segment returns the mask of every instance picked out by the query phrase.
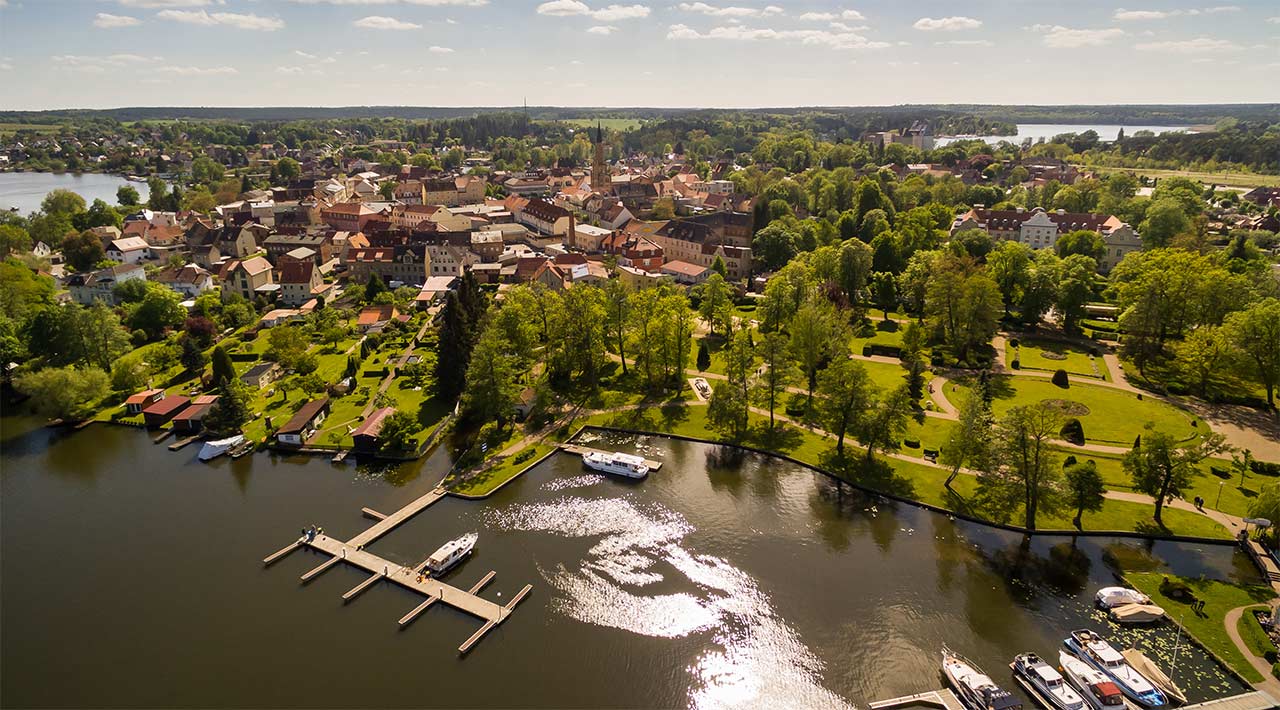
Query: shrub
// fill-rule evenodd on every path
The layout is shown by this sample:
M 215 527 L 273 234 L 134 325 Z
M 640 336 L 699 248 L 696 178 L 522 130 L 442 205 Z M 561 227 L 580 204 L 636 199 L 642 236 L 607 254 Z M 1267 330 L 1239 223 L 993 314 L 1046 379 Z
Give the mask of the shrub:
M 532 448 L 526 448 L 513 456 L 513 462 L 517 463 L 521 463 L 530 459 L 533 458 L 536 453 L 536 449 Z
M 1068 455 L 1064 460 L 1063 464 L 1063 468 L 1066 468 L 1076 464 L 1078 459 L 1073 455 Z
M 1063 369 L 1057 369 L 1052 376 L 1052 383 L 1057 386 L 1063 388 L 1069 388 L 1069 381 L 1067 372 Z
M 1177 580 L 1171 580 L 1167 576 L 1162 578 L 1159 588 L 1160 593 L 1164 596 L 1172 599 L 1189 603 L 1199 601 L 1193 590 L 1186 584 Z
M 920 448 L 920 444 L 919 440 L 915 439 L 904 439 L 903 445 L 909 448 L 915 449 Z
M 1016 358 L 1010 362 L 1010 367 L 1015 370 L 1020 369 L 1020 360 Z
M 1008 341 L 1010 345 L 1015 348 L 1020 348 L 1020 340 L 1017 338 L 1012 338 Z
M 1082 424 L 1079 419 L 1074 417 L 1067 420 L 1062 427 L 1060 431 L 1060 435 L 1062 439 L 1076 445 L 1083 445 L 1085 441 Z
M 872 355 L 872 348 L 870 344 L 864 344 L 862 351 L 862 356 L 867 357 Z
M 1271 673 L 1275 677 L 1280 679 L 1280 663 L 1276 663 L 1272 665 Z
M 1095 358 L 1099 356 L 1099 349 L 1095 346 L 1091 346 L 1088 351 L 1090 356 Z
M 1274 476 L 1280 476 L 1280 463 L 1276 463 L 1253 460 L 1250 464 L 1251 471 L 1259 475 Z

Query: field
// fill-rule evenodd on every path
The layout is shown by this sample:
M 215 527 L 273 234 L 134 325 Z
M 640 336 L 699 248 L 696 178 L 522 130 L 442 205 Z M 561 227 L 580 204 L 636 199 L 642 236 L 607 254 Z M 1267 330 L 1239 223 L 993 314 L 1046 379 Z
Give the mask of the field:
M 1087 166 L 1090 171 L 1102 173 L 1115 172 L 1133 173 L 1151 178 L 1184 177 L 1206 184 L 1240 187 L 1280 186 L 1280 176 L 1251 173 L 1221 172 L 1217 173 L 1186 170 Z
M 60 128 L 60 124 L 13 123 L 8 123 L 0 122 L 0 137 L 7 137 L 12 135 L 21 130 L 49 131 L 47 132 L 55 131 Z
M 1059 388 L 1047 379 L 1003 376 L 993 379 L 993 410 L 997 418 L 1014 405 L 1032 404 L 1047 400 L 1060 401 L 1067 416 L 1078 418 L 1083 425 L 1086 442 L 1130 447 L 1137 436 L 1144 433 L 1146 423 L 1151 422 L 1160 430 L 1184 440 L 1205 429 L 1196 417 L 1162 401 L 1150 398 L 1138 399 L 1138 395 L 1113 388 L 1084 384 L 1076 380 L 1067 389 Z M 972 391 L 963 383 L 946 392 L 948 399 L 958 407 Z
M 562 122 L 579 127 L 588 127 L 593 128 L 599 123 L 603 128 L 611 130 L 624 132 L 636 129 L 643 123 L 638 119 L 606 118 L 599 119 L 585 118 L 574 118 L 572 119 L 563 119 Z

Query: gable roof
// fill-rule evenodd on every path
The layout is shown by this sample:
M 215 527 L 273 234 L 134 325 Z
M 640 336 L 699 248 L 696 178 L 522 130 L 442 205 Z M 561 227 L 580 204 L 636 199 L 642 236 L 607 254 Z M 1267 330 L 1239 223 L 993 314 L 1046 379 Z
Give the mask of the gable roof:
M 377 437 L 380 431 L 384 421 L 390 414 L 396 411 L 394 407 L 385 407 L 374 411 L 369 415 L 363 423 L 352 432 L 352 437 L 365 436 Z
M 289 421 L 277 430 L 277 435 L 297 433 L 306 428 L 315 418 L 320 413 L 330 404 L 327 396 L 307 402 L 294 414 Z

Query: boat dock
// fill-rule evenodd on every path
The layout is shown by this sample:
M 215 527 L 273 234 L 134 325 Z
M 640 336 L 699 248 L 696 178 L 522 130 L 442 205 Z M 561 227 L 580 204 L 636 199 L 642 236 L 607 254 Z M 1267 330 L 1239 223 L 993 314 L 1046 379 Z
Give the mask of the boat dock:
M 869 709 L 874 710 L 888 710 L 895 708 L 918 705 L 924 705 L 939 708 L 943 710 L 967 710 L 951 690 L 945 688 L 940 690 L 924 692 L 906 696 L 878 701 L 869 703 Z
M 590 453 L 610 454 L 615 452 L 606 451 L 571 443 L 560 443 L 559 448 L 564 452 L 581 456 L 584 456 Z M 648 467 L 650 471 L 656 471 L 660 469 L 662 465 L 662 461 L 657 461 L 645 459 L 644 464 Z
M 1183 706 L 1183 710 L 1269 710 L 1280 707 L 1280 704 L 1267 693 L 1263 691 L 1256 691 L 1234 696 Z
M 445 496 L 444 489 L 436 488 L 393 513 L 384 514 L 366 507 L 361 510 L 363 514 L 378 521 L 346 542 L 323 534 L 303 537 L 263 559 L 263 564 L 269 566 L 297 549 L 305 547 L 327 554 L 329 558 L 301 576 L 301 581 L 306 584 L 337 564 L 346 563 L 364 570 L 371 575 L 343 595 L 344 603 L 349 602 L 379 581 L 385 580 L 422 595 L 426 599 L 398 620 L 399 628 L 405 628 L 421 614 L 438 602 L 447 605 L 483 620 L 484 624 L 458 647 L 459 653 L 465 654 L 489 631 L 506 620 L 516 606 L 532 589 L 532 585 L 526 585 L 503 606 L 479 596 L 479 591 L 494 578 L 496 572 L 490 571 L 466 591 L 421 574 L 427 564 L 426 560 L 413 567 L 399 565 L 362 548 L 405 522 Z

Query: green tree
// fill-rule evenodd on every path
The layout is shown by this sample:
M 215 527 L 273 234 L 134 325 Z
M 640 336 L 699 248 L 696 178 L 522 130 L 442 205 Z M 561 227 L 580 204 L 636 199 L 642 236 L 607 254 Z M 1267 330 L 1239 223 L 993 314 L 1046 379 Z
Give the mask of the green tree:
M 1246 309 L 1228 315 L 1224 327 L 1228 338 L 1244 355 L 1251 364 L 1251 377 L 1266 389 L 1268 405 L 1275 407 L 1275 390 L 1280 381 L 1280 299 L 1268 298 L 1253 304 Z
M 980 472 L 990 469 L 994 445 L 992 433 L 994 425 L 994 418 L 984 397 L 975 395 L 964 401 L 958 413 L 958 420 L 950 426 L 946 443 L 941 448 L 939 458 L 941 464 L 951 469 L 943 486 L 949 489 L 962 468 L 966 467 Z
M 0 224 L 0 259 L 5 259 L 15 253 L 23 253 L 31 251 L 33 244 L 30 236 L 26 229 L 12 224 Z
M 830 359 L 845 356 L 849 335 L 834 307 L 825 299 L 808 299 L 793 316 L 788 329 L 792 354 L 805 378 L 807 390 L 806 406 L 811 407 L 819 369 Z
M 629 290 L 624 282 L 618 278 L 610 278 L 603 286 L 606 304 L 606 327 L 615 346 L 621 363 L 623 373 L 627 374 L 627 366 L 625 346 L 631 326 L 631 306 Z
M 421 430 L 421 426 L 413 415 L 403 411 L 398 410 L 388 415 L 383 421 L 378 436 L 380 449 L 385 452 L 408 452 L 416 447 L 416 435 Z
M 296 180 L 301 175 L 301 167 L 297 161 L 288 157 L 283 157 L 277 161 L 275 167 L 277 173 L 281 180 L 286 181 Z
M 501 333 L 492 326 L 484 330 L 471 354 L 466 376 L 466 387 L 462 398 L 463 407 L 475 421 L 497 421 L 500 427 L 513 419 L 514 408 L 521 389 L 514 357 L 505 351 Z
M 106 372 L 96 367 L 77 368 L 68 366 L 48 368 L 24 374 L 15 379 L 14 384 L 18 391 L 32 398 L 33 407 L 40 414 L 50 419 L 75 420 L 91 416 L 94 405 L 109 393 L 109 379 Z
M 725 322 L 725 313 L 731 309 L 731 291 L 729 286 L 718 273 L 711 275 L 701 287 L 701 300 L 699 304 L 699 314 L 702 320 L 707 323 L 711 335 L 715 335 L 717 322 Z M 725 326 L 723 335 L 728 335 L 728 328 Z
M 757 232 L 752 241 L 752 256 L 767 271 L 774 271 L 787 264 L 798 252 L 798 238 L 796 234 L 780 222 L 776 221 Z
M 1030 248 L 1019 242 L 1006 240 L 999 243 L 987 256 L 987 266 L 992 277 L 996 282 L 1002 295 L 1005 316 L 1009 315 L 1010 308 L 1021 300 L 1022 292 L 1029 280 L 1032 255 Z
M 1163 527 L 1162 513 L 1165 503 L 1182 497 L 1183 493 L 1202 472 L 1198 466 L 1204 459 L 1229 450 L 1224 438 L 1219 433 L 1210 433 L 1189 444 L 1180 443 L 1175 436 L 1155 429 L 1153 425 L 1148 424 L 1140 441 L 1123 459 L 1124 470 L 1132 477 L 1135 490 L 1155 498 L 1154 520 Z
M 86 211 L 86 203 L 83 197 L 74 192 L 64 189 L 55 189 L 47 194 L 41 204 L 41 211 L 46 214 L 57 214 L 72 217 Z
M 300 328 L 286 325 L 270 328 L 267 332 L 268 346 L 264 354 L 266 358 L 276 362 L 286 369 L 296 369 L 307 350 L 309 345 Z
M 137 189 L 130 185 L 122 185 L 117 190 L 116 195 L 118 204 L 124 207 L 137 207 L 140 203 L 140 195 Z
M 222 381 L 218 388 L 218 397 L 207 413 L 203 423 L 205 428 L 216 434 L 229 434 L 237 432 L 254 417 L 249 408 L 247 386 L 235 377 Z
M 871 275 L 872 290 L 876 306 L 882 310 L 884 321 L 889 321 L 889 311 L 897 306 L 898 301 L 895 276 L 887 272 L 877 272 Z
M 1018 503 L 1022 504 L 1025 529 L 1035 531 L 1037 517 L 1041 512 L 1052 513 L 1062 505 L 1061 486 L 1062 471 L 1051 445 L 1061 426 L 1061 417 L 1057 410 L 1043 405 L 1014 406 L 998 421 L 994 433 L 994 465 L 979 475 L 979 483 L 982 494 L 1005 503 L 1000 508 L 1006 512 L 1015 510 Z
M 1224 328 L 1213 326 L 1203 326 L 1190 332 L 1186 338 L 1174 347 L 1175 360 L 1178 369 L 1189 382 L 1193 383 L 1199 396 L 1208 399 L 1210 387 L 1218 387 L 1235 368 L 1231 362 L 1236 353 Z
M 148 190 L 149 194 L 147 204 L 148 208 L 154 210 L 166 210 L 170 205 L 170 199 L 169 186 L 163 179 L 154 176 L 147 179 Z
M 220 344 L 214 347 L 211 358 L 212 368 L 212 385 L 215 387 L 220 387 L 230 381 L 237 379 L 234 364 L 224 346 Z
M 65 214 L 45 214 L 41 213 L 33 216 L 29 222 L 27 229 L 33 242 L 43 242 L 55 248 L 59 247 L 67 236 L 76 232 L 70 216 Z
M 857 420 L 855 430 L 865 449 L 865 463 L 869 466 L 874 462 L 874 452 L 878 449 L 887 451 L 895 445 L 895 441 L 904 434 L 914 413 L 914 406 L 908 388 L 905 384 L 872 399 L 865 414 Z
M 1085 314 L 1085 306 L 1093 298 L 1096 263 L 1091 257 L 1075 254 L 1062 259 L 1060 279 L 1055 303 L 1058 311 L 1061 315 L 1064 330 L 1071 332 L 1076 331 L 1078 322 Z
M 471 335 L 462 306 L 455 291 L 449 291 L 441 317 L 441 324 L 437 344 L 436 377 L 437 395 L 448 402 L 456 399 L 462 391 L 469 362 Z
M 139 329 L 145 332 L 149 340 L 154 340 L 160 337 L 165 331 L 182 325 L 187 315 L 186 309 L 182 306 L 178 294 L 165 286 L 152 282 L 146 282 L 148 286 L 147 293 L 129 315 L 128 326 L 132 329 Z
M 140 357 L 132 354 L 116 360 L 112 367 L 111 374 L 111 388 L 117 392 L 132 394 L 146 386 L 152 374 L 149 364 Z
M 62 248 L 63 254 L 68 264 L 77 271 L 87 271 L 93 269 L 97 263 L 103 260 L 105 255 L 101 239 L 91 232 L 86 231 L 77 235 L 66 237 L 62 242 Z
M 711 366 L 711 360 L 709 351 L 705 339 L 698 339 L 698 351 L 696 357 L 696 366 L 699 372 L 704 372 Z
M 707 412 L 707 420 L 710 427 L 728 435 L 735 439 L 739 438 L 745 433 L 747 426 L 747 419 L 745 415 L 749 406 L 740 389 L 725 381 L 715 381 Z
M 1096 512 L 1101 510 L 1104 504 L 1106 492 L 1103 479 L 1094 462 L 1092 460 L 1067 466 L 1065 473 L 1065 490 L 1070 506 L 1075 512 L 1073 523 L 1078 530 L 1082 528 L 1082 517 L 1085 512 Z
M 186 370 L 193 373 L 200 373 L 203 369 L 207 361 L 207 358 L 203 351 L 193 338 L 183 336 L 181 339 L 181 352 L 180 361 Z
M 1146 217 L 1138 229 L 1147 248 L 1168 246 L 1173 238 L 1188 232 L 1192 225 L 1183 205 L 1175 198 L 1165 198 L 1153 201 L 1146 211 Z
M 873 402 L 874 391 L 864 367 L 858 361 L 847 358 L 838 358 L 819 373 L 817 392 L 818 396 L 817 419 L 824 429 L 837 437 L 836 453 L 843 458 L 845 435 L 855 429 Z
M 787 387 L 792 380 L 792 364 L 788 357 L 789 339 L 785 334 L 779 331 L 773 331 L 764 335 L 760 351 L 764 371 L 759 379 L 758 390 L 759 399 L 768 407 L 770 418 L 770 431 L 775 428 L 775 411 L 778 398 L 785 394 Z
M 1100 234 L 1091 230 L 1075 230 L 1062 235 L 1058 239 L 1055 244 L 1055 249 L 1058 256 L 1064 258 L 1073 255 L 1081 255 L 1093 258 L 1095 262 L 1100 260 L 1105 256 L 1107 247 L 1105 242 Z

